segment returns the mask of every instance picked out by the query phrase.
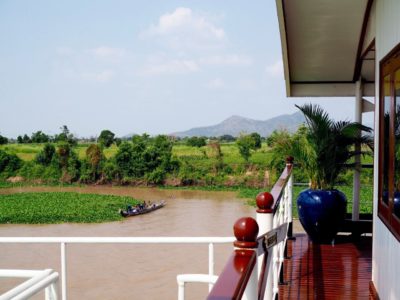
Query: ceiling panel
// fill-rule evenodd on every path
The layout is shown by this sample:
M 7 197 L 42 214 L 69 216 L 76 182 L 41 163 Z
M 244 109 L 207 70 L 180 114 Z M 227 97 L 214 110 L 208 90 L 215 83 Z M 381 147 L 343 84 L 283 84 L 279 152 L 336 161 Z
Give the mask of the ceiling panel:
M 327 81 L 352 81 L 353 79 L 359 41 L 361 33 L 364 16 L 367 4 L 366 0 L 288 0 L 283 0 L 287 43 L 287 49 L 289 62 L 290 82 Z

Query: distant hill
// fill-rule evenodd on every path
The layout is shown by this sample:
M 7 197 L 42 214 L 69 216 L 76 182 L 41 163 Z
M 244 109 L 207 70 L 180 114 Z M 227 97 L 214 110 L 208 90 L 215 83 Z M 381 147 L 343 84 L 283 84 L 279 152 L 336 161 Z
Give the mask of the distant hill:
M 274 130 L 281 129 L 286 129 L 291 132 L 296 131 L 299 125 L 305 122 L 304 116 L 301 112 L 297 112 L 289 115 L 281 115 L 264 121 L 256 120 L 239 116 L 232 116 L 216 125 L 204 127 L 193 128 L 182 132 L 172 133 L 171 135 L 179 137 L 204 136 L 221 136 L 227 134 L 237 137 L 241 133 L 249 133 L 256 132 L 265 137 L 271 134 Z

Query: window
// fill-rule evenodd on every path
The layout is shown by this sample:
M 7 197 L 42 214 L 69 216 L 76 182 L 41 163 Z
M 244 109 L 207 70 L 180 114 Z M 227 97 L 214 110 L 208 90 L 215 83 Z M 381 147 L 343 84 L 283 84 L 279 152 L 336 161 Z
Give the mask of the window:
M 378 214 L 381 219 L 396 237 L 400 242 L 400 44 L 384 58 L 380 64 L 380 129 L 379 148 L 380 157 L 379 164 L 379 193 Z

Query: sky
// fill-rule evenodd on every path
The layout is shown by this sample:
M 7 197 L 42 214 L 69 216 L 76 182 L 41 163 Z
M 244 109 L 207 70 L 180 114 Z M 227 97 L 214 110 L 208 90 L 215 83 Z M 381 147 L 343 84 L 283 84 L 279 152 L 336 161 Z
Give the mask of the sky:
M 328 99 L 286 98 L 278 24 L 275 1 L 264 0 L 242 1 L 238 0 L 220 1 L 211 0 L 181 1 L 168 0 L 132 1 L 54 1 L 2 0 L 0 4 L 0 135 L 12 137 L 41 130 L 48 134 L 59 133 L 61 125 L 67 125 L 71 132 L 80 137 L 98 136 L 102 129 L 109 129 L 119 137 L 131 133 L 167 134 L 200 126 L 214 125 L 233 115 L 262 120 L 277 116 L 296 112 L 294 105 L 312 102 L 322 105 L 336 119 L 353 119 L 355 102 L 351 99 Z

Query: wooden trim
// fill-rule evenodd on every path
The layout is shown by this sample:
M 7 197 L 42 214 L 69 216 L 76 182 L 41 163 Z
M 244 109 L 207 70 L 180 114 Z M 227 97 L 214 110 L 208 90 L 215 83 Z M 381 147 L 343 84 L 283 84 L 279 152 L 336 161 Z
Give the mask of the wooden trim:
M 257 257 L 256 251 L 252 250 L 235 250 L 230 257 L 225 267 L 207 298 L 209 300 L 241 299 L 247 286 L 247 283 L 253 271 Z
M 274 215 L 278 207 L 285 187 L 292 173 L 293 168 L 293 164 L 287 164 L 284 170 L 279 178 L 275 184 L 272 188 L 270 193 L 273 197 L 274 201 L 273 208 Z
M 365 11 L 363 21 L 362 27 L 359 40 L 357 52 L 356 61 L 354 71 L 353 81 L 355 81 L 359 80 L 360 75 L 362 66 L 362 58 L 361 53 L 365 38 L 368 22 L 373 2 L 373 0 L 368 0 Z
M 370 297 L 371 297 L 370 300 L 372 297 L 372 300 L 380 300 L 379 294 L 378 293 L 374 285 L 373 281 L 370 281 L 369 285 Z
M 290 65 L 290 57 L 289 46 L 289 42 L 287 34 L 286 14 L 285 4 L 285 0 L 283 0 L 281 1 L 282 5 L 282 9 L 284 25 L 285 30 L 286 48 L 287 59 L 288 69 L 288 81 L 291 82 Z
M 365 60 L 370 61 L 368 60 L 375 61 L 375 56 L 374 54 L 374 58 L 365 58 L 368 54 L 370 52 L 375 52 L 375 38 L 374 38 L 367 47 L 361 55 L 361 60 Z M 362 67 L 362 65 L 360 70 L 361 72 Z
M 395 120 L 396 116 L 395 113 L 396 105 L 395 87 L 394 80 L 395 72 L 400 69 L 400 43 L 390 51 L 379 63 L 380 68 L 379 73 L 380 82 L 379 91 L 379 101 L 380 105 L 379 114 L 379 131 L 380 135 L 379 142 L 379 153 L 378 180 L 378 215 L 383 223 L 400 243 L 400 219 L 394 213 L 394 195 L 395 191 L 394 187 L 395 173 Z M 385 83 L 384 78 L 389 76 L 390 84 L 390 93 L 389 131 L 389 135 L 386 140 L 384 134 L 385 128 L 384 114 L 385 110 L 384 106 L 385 102 Z M 388 201 L 386 204 L 383 200 L 383 194 L 384 178 L 386 175 L 388 179 L 387 186 L 388 192 Z M 387 154 L 385 158 L 385 149 L 384 145 L 390 146 Z M 385 162 L 387 162 L 388 170 L 383 169 Z

